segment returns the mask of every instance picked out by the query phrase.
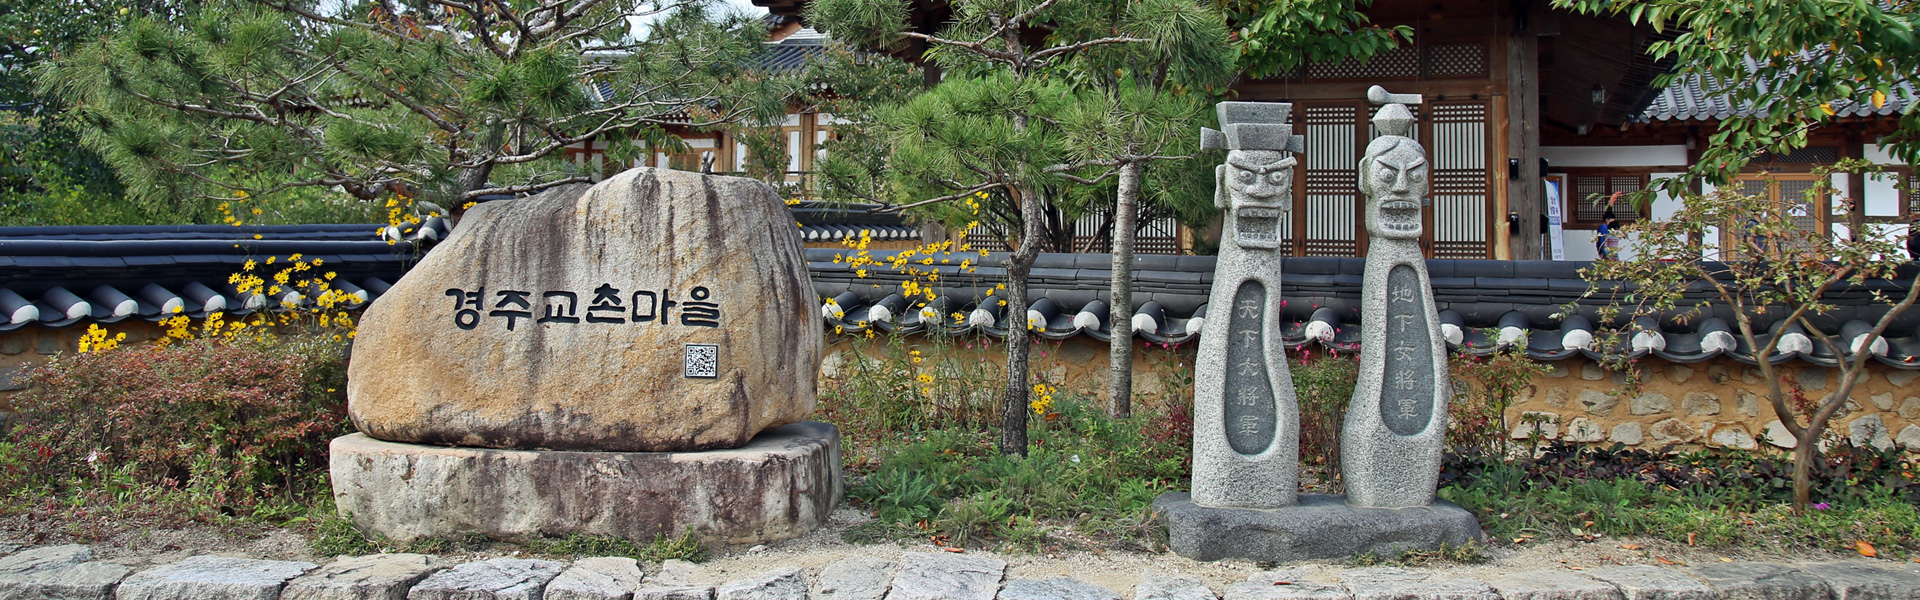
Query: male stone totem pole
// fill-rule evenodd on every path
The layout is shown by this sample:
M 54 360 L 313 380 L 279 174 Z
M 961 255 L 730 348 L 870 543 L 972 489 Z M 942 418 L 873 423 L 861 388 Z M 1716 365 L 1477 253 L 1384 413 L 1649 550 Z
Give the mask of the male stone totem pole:
M 1415 119 L 1406 105 L 1422 102 L 1417 94 L 1391 94 L 1377 86 L 1369 90 L 1369 100 L 1381 106 L 1372 120 L 1380 135 L 1368 145 L 1359 164 L 1359 188 L 1366 197 L 1365 221 L 1370 240 L 1362 291 L 1362 348 L 1360 374 L 1345 419 L 1342 441 L 1342 471 L 1348 489 L 1347 504 L 1358 507 L 1391 508 L 1425 506 L 1433 502 L 1443 448 L 1450 394 L 1445 351 L 1420 240 L 1422 233 L 1422 199 L 1428 191 L 1429 169 L 1424 148 L 1411 137 Z
M 1216 206 L 1227 211 L 1209 305 L 1214 308 L 1201 337 L 1196 374 L 1193 504 L 1206 507 L 1277 508 L 1296 504 L 1299 411 L 1284 352 L 1280 314 L 1282 216 L 1292 207 L 1293 171 L 1304 141 L 1289 126 L 1290 103 L 1222 102 L 1216 106 L 1223 131 L 1202 130 L 1202 147 L 1228 150 L 1225 164 L 1216 167 Z

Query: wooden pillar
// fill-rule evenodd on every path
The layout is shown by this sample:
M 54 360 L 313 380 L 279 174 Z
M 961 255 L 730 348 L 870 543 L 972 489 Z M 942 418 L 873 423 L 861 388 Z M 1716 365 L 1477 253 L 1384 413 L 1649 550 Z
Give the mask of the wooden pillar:
M 1518 177 L 1507 181 L 1507 210 L 1518 215 L 1520 232 L 1510 238 L 1511 257 L 1520 260 L 1538 260 L 1542 254 L 1538 224 L 1544 209 L 1540 168 L 1540 102 L 1538 76 L 1538 43 L 1535 25 L 1539 12 L 1533 2 L 1514 2 L 1516 11 L 1509 19 L 1510 26 L 1506 42 L 1507 118 L 1507 158 L 1518 161 Z M 1500 213 L 1494 220 L 1494 227 L 1506 228 L 1506 215 Z M 1508 169 L 1502 163 L 1495 168 Z
M 1866 197 L 1866 177 L 1863 171 L 1856 169 L 1847 174 L 1848 194 L 1852 201 L 1848 216 L 1849 230 L 1849 239 L 1855 241 L 1863 239 L 1866 220 L 1864 205 Z M 1857 159 L 1864 158 L 1864 145 L 1858 132 L 1854 131 L 1847 135 L 1843 148 L 1843 157 Z

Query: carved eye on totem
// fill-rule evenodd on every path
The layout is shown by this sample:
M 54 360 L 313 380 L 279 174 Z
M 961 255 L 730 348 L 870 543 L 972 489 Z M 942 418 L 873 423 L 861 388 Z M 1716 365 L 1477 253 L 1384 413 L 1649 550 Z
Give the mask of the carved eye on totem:
M 1245 184 L 1252 184 L 1258 179 L 1258 175 L 1249 170 L 1241 169 L 1236 169 L 1237 177 L 1240 183 Z
M 1270 184 L 1279 185 L 1284 184 L 1287 174 L 1286 170 L 1280 169 L 1267 172 L 1266 177 Z

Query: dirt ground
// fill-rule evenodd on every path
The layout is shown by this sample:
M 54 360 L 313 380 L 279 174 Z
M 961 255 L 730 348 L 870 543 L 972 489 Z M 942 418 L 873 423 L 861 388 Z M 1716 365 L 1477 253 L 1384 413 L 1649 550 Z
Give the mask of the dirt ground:
M 1485 577 L 1502 573 L 1547 569 L 1581 570 L 1616 564 L 1666 564 L 1681 566 L 1739 560 L 1756 560 L 1792 564 L 1838 560 L 1866 561 L 1856 554 L 1805 552 L 1790 555 L 1755 551 L 1711 551 L 1660 540 L 1601 538 L 1586 541 L 1566 540 L 1491 545 L 1484 551 L 1489 560 L 1475 564 L 1438 562 L 1421 566 L 1451 577 Z M 278 528 L 222 529 L 213 527 L 161 528 L 130 526 L 104 536 L 94 535 L 92 545 L 99 558 L 138 567 L 168 563 L 199 554 L 271 559 L 321 561 L 309 551 L 306 534 Z M 967 549 L 966 554 L 991 556 L 1009 562 L 1013 578 L 1072 577 L 1111 589 L 1128 598 L 1141 573 L 1154 571 L 1197 576 L 1218 592 L 1229 584 L 1275 568 L 1246 561 L 1197 562 L 1168 553 L 1074 551 L 1007 554 Z M 866 557 L 896 560 L 904 552 L 946 552 L 932 543 L 851 544 L 842 540 L 841 532 L 870 519 L 856 510 L 843 508 L 834 513 L 828 525 L 804 537 L 747 548 L 714 550 L 708 561 L 681 575 L 693 581 L 721 582 L 784 567 L 821 568 L 846 558 Z M 88 530 L 96 525 L 83 523 L 54 527 L 17 518 L 0 521 L 0 552 L 12 547 L 69 543 L 77 539 L 59 530 Z M 1331 581 L 1341 569 L 1354 566 L 1345 560 L 1278 565 L 1294 578 Z M 449 554 L 462 560 L 525 555 L 511 545 L 501 544 L 484 551 Z M 1920 563 L 1873 560 L 1870 564 L 1920 575 Z

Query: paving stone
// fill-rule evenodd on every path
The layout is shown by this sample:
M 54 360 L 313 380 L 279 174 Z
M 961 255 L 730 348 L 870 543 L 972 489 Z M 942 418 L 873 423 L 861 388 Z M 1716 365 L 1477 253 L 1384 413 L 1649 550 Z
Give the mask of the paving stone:
M 926 553 L 908 553 L 903 556 L 903 566 L 894 578 L 886 600 L 991 600 L 996 596 L 1007 566 L 1004 561 L 981 557 Z
M 632 597 L 633 590 L 641 585 L 644 575 L 642 570 L 635 559 L 622 557 L 597 557 L 577 560 L 568 568 L 548 583 L 543 593 L 544 600 L 626 600 Z
M 687 586 L 707 582 L 705 571 L 702 567 L 695 563 L 679 559 L 669 559 L 662 562 L 659 572 L 647 578 L 647 583 L 662 587 Z
M 1876 409 L 1882 411 L 1889 411 L 1893 409 L 1893 398 L 1894 394 L 1891 392 L 1883 392 L 1870 396 L 1869 400 Z
M 67 545 L 40 547 L 18 552 L 0 559 L 0 575 L 18 575 L 51 571 L 81 564 L 92 560 L 92 552 L 87 546 L 74 544 Z
M 1920 600 L 1920 578 L 1914 575 L 1855 562 L 1832 562 L 1828 563 L 1809 563 L 1798 568 L 1825 582 L 1834 594 L 1834 600 Z
M 1225 600 L 1348 600 L 1354 597 L 1343 585 L 1310 581 L 1303 573 L 1283 570 L 1258 573 L 1250 577 L 1248 581 L 1231 584 L 1225 590 Z
M 759 576 L 731 581 L 715 587 L 715 600 L 808 600 L 808 589 L 803 577 L 803 570 L 798 568 L 786 568 L 765 573 Z
M 1430 572 L 1388 567 L 1355 569 L 1344 572 L 1339 576 L 1354 600 L 1499 600 L 1499 596 L 1485 582 L 1469 579 L 1443 579 Z
M 1120 600 L 1120 595 L 1105 588 L 1067 577 L 1055 577 L 1044 579 L 1016 579 L 1008 581 L 997 596 L 1002 600 Z
M 650 586 L 635 590 L 633 594 L 633 600 L 714 600 L 715 588 L 711 586 Z
M 1694 569 L 1695 574 L 1703 579 L 1719 593 L 1721 600 L 1829 600 L 1830 589 L 1823 580 L 1808 573 L 1776 564 L 1759 562 L 1734 562 L 1699 566 Z
M 1587 570 L 1583 574 L 1616 586 L 1626 600 L 1719 600 L 1712 588 L 1688 575 L 1677 571 L 1649 565 L 1632 565 L 1604 567 Z
M 0 560 L 0 600 L 110 600 L 117 584 L 131 572 L 130 568 L 114 564 L 91 561 L 92 553 L 86 546 L 66 545 L 30 549 L 12 554 Z
M 462 564 L 433 574 L 412 589 L 407 596 L 407 600 L 541 600 L 544 587 L 562 572 L 565 565 L 557 561 L 503 558 Z
M 1920 600 L 1920 577 L 1910 573 L 1904 573 L 1855 562 L 1832 562 L 1801 565 L 1800 570 L 1819 578 L 1828 584 L 1834 600 Z
M 1201 580 L 1196 577 L 1149 571 L 1141 574 L 1135 587 L 1133 600 L 1217 600 L 1215 595 Z
M 1568 571 L 1539 570 L 1513 573 L 1505 573 L 1490 577 L 1486 581 L 1505 600 L 1624 600 L 1620 590 L 1611 584 Z
M 341 558 L 290 581 L 281 594 L 283 600 L 405 600 L 410 589 L 433 573 L 445 567 L 445 562 L 426 555 L 405 553 L 372 555 Z
M 898 566 L 895 562 L 880 559 L 864 558 L 848 558 L 829 565 L 822 569 L 817 579 L 815 595 L 822 600 L 884 600 Z
M 116 592 L 116 600 L 278 600 L 282 589 L 289 580 L 317 567 L 314 563 L 302 562 L 243 559 L 202 555 L 192 557 L 177 563 L 155 567 L 134 574 L 123 581 Z
M 1920 397 L 1914 397 L 1910 396 L 1902 400 L 1897 414 L 1902 418 L 1911 421 L 1916 420 L 1920 420 Z

